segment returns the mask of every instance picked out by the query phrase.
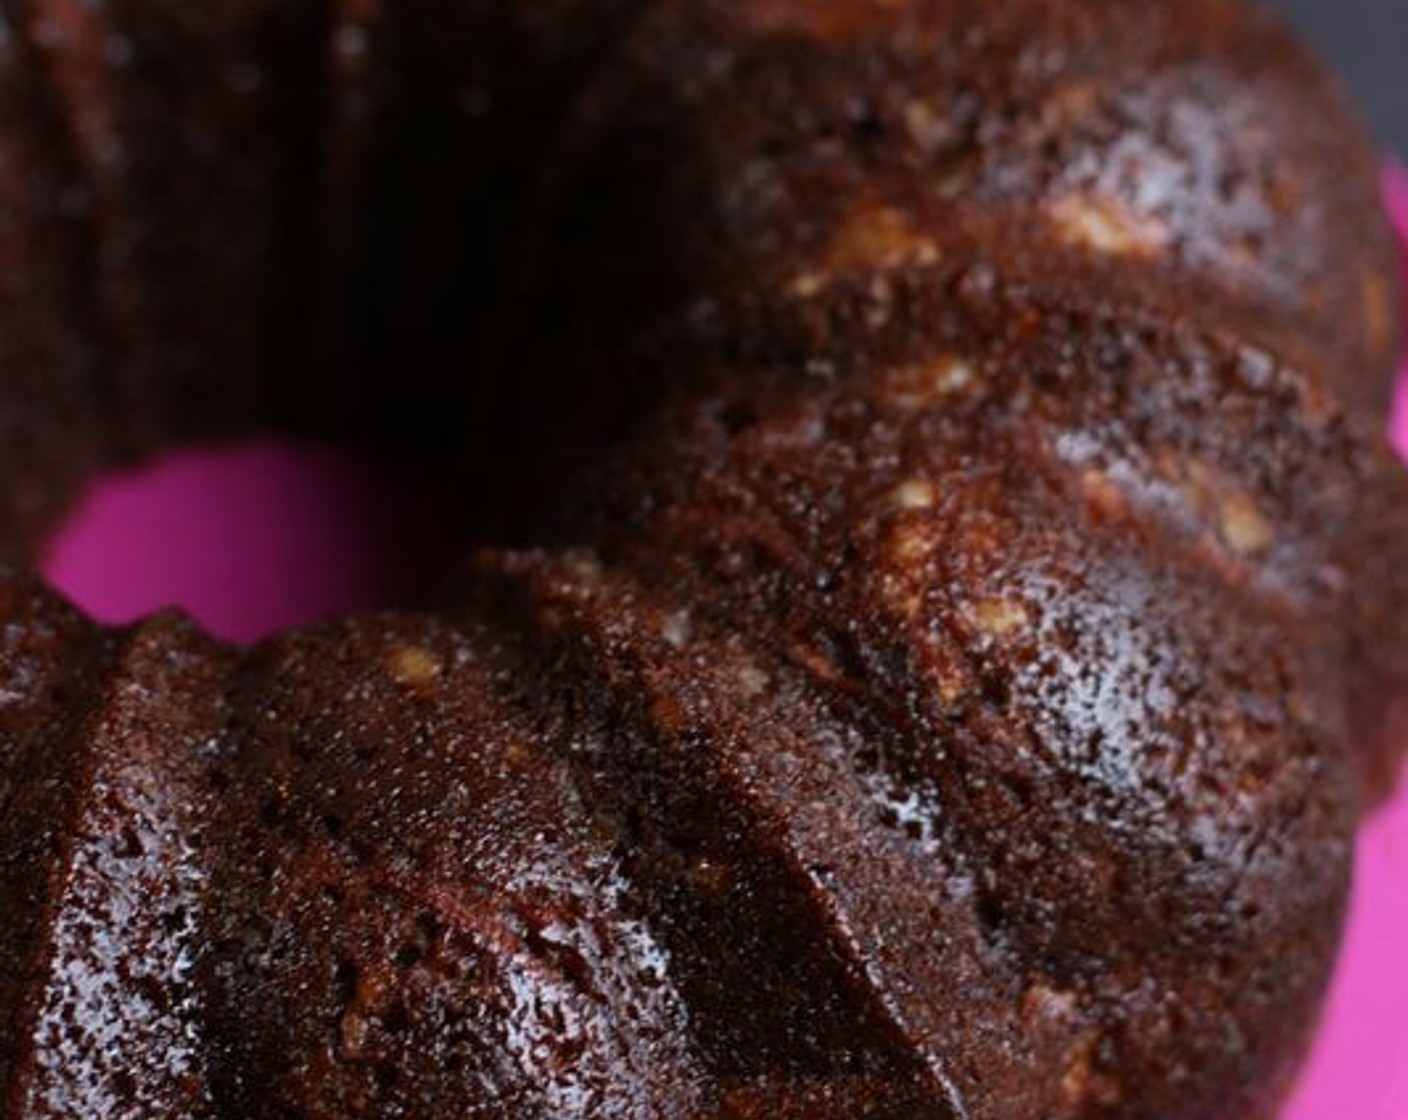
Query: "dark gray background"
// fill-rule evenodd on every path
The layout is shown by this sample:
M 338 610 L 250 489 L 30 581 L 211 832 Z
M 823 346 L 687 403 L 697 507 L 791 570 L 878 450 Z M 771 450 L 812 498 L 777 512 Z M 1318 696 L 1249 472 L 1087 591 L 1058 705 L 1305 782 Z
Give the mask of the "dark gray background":
M 1266 0 L 1272 7 L 1291 17 L 1306 30 L 1312 43 L 1350 85 L 1386 144 L 1408 159 L 1408 0 Z M 1136 0 L 1136 2 L 1173 2 L 1177 0 Z

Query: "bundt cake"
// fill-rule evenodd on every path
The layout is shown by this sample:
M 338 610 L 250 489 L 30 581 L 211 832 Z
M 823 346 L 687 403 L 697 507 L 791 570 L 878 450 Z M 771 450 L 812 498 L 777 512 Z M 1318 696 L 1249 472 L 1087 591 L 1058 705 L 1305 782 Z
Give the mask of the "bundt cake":
M 6 0 L 0 13 L 0 545 L 0 976 L 0 1113 L 8 1120 L 1055 1120 L 1256 1120 L 1274 1115 L 1302 1055 L 1336 947 L 1357 818 L 1388 786 L 1408 723 L 1408 483 L 1382 437 L 1399 297 L 1369 149 L 1338 91 L 1275 22 L 1232 0 Z M 164 446 L 272 428 L 421 464 L 462 497 L 468 560 L 438 607 L 337 621 L 236 650 L 170 613 L 119 631 L 89 621 L 25 569 L 88 473 Z

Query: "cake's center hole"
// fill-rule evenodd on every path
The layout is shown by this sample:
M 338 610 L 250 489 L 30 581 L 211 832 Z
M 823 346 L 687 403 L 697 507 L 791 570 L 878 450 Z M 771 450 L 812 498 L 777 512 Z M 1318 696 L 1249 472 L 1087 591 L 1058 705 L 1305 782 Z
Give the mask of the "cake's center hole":
M 175 452 L 139 469 L 114 473 L 95 480 L 70 518 L 50 542 L 44 567 L 48 577 L 77 603 L 103 621 L 123 623 L 171 605 L 182 607 L 219 637 L 247 642 L 284 628 L 352 611 L 427 602 L 442 582 L 452 549 L 447 507 L 410 480 L 382 472 L 348 453 L 272 440 L 256 440 L 223 449 Z

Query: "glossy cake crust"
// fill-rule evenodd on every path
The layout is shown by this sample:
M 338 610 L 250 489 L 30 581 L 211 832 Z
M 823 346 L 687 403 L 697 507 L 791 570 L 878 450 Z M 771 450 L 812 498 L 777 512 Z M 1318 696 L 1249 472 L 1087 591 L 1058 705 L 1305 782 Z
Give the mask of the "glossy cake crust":
M 12 0 L 0 42 L 0 542 L 17 566 L 0 577 L 0 1116 L 118 1120 L 675 1120 L 1251 1120 L 1272 1116 L 1294 1077 L 1334 955 L 1357 818 L 1392 777 L 1408 693 L 1408 486 L 1380 434 L 1398 328 L 1393 256 L 1376 206 L 1374 162 L 1340 94 L 1277 24 L 1240 4 L 1040 0 L 208 0 Z M 237 651 L 171 614 L 116 632 L 89 622 L 21 568 L 87 472 L 169 444 L 274 426 L 432 465 L 462 497 L 478 547 L 440 608 L 344 620 Z

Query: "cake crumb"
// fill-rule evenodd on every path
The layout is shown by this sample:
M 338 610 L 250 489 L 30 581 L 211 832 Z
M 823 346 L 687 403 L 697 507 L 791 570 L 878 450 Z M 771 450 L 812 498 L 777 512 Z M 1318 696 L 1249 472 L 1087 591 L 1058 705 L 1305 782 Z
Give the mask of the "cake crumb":
M 681 649 L 689 643 L 692 631 L 690 613 L 686 608 L 669 613 L 664 617 L 661 628 L 661 635 L 668 644 L 674 648 Z
M 1090 468 L 1082 472 L 1080 479 L 1080 486 L 1092 511 L 1107 519 L 1113 519 L 1126 516 L 1129 512 L 1128 500 L 1116 482 L 1105 472 L 1094 468 Z
M 908 574 L 915 566 L 928 561 L 933 543 L 931 539 L 932 528 L 925 523 L 907 519 L 898 521 L 890 545 L 890 554 L 900 574 Z
M 936 493 L 934 485 L 927 480 L 917 478 L 906 481 L 897 486 L 890 494 L 890 503 L 895 509 L 903 511 L 915 511 L 932 509 L 936 501 Z
M 770 679 L 766 672 L 751 662 L 746 662 L 738 668 L 737 679 L 745 696 L 752 698 L 762 695 L 770 685 Z
M 1011 599 L 999 595 L 978 600 L 971 608 L 970 616 L 975 626 L 984 633 L 996 637 L 1006 636 L 1028 625 L 1030 620 L 1023 605 Z
M 840 222 L 817 263 L 797 274 L 789 285 L 790 292 L 798 298 L 809 299 L 820 294 L 839 278 L 867 270 L 888 271 L 908 266 L 929 267 L 938 263 L 942 256 L 938 244 L 916 226 L 910 216 L 890 205 L 859 204 Z
M 891 400 L 901 407 L 911 409 L 919 408 L 968 389 L 976 380 L 976 369 L 971 362 L 953 355 L 945 354 L 926 362 L 903 366 L 892 371 L 890 376 Z
M 1094 1105 L 1103 1108 L 1112 1107 L 1122 1102 L 1124 1096 L 1122 1083 L 1112 1074 L 1099 1068 L 1097 1059 L 1101 1037 L 1098 1031 L 1091 1030 L 1081 1034 L 1069 1051 L 1064 1075 L 1061 1084 L 1061 1092 L 1066 1104 L 1074 1110 Z
M 1039 981 L 1030 985 L 1024 992 L 1021 998 L 1020 1012 L 1024 1021 L 1033 1022 L 1043 1020 L 1055 1022 L 1066 1022 L 1072 1019 L 1078 1007 L 1078 997 L 1072 992 L 1054 988 L 1045 983 Z
M 412 689 L 425 689 L 434 685 L 441 675 L 442 667 L 439 660 L 431 651 L 419 646 L 403 646 L 393 648 L 387 659 L 388 668 L 392 676 L 398 683 Z
M 1267 551 L 1272 543 L 1274 534 L 1270 522 L 1251 499 L 1245 493 L 1233 492 L 1223 496 L 1220 505 L 1220 525 L 1223 538 L 1232 549 L 1243 555 L 1258 555 Z
M 503 757 L 511 768 L 520 771 L 528 768 L 536 755 L 531 744 L 523 740 L 515 739 L 508 742 L 503 748 Z
M 1068 243 L 1085 247 L 1103 255 L 1130 257 L 1151 257 L 1161 252 L 1168 244 L 1168 232 L 1162 223 L 1151 217 L 1137 213 L 1125 204 L 1113 198 L 1068 196 L 1058 200 L 1051 209 L 1051 217 L 1060 236 Z

